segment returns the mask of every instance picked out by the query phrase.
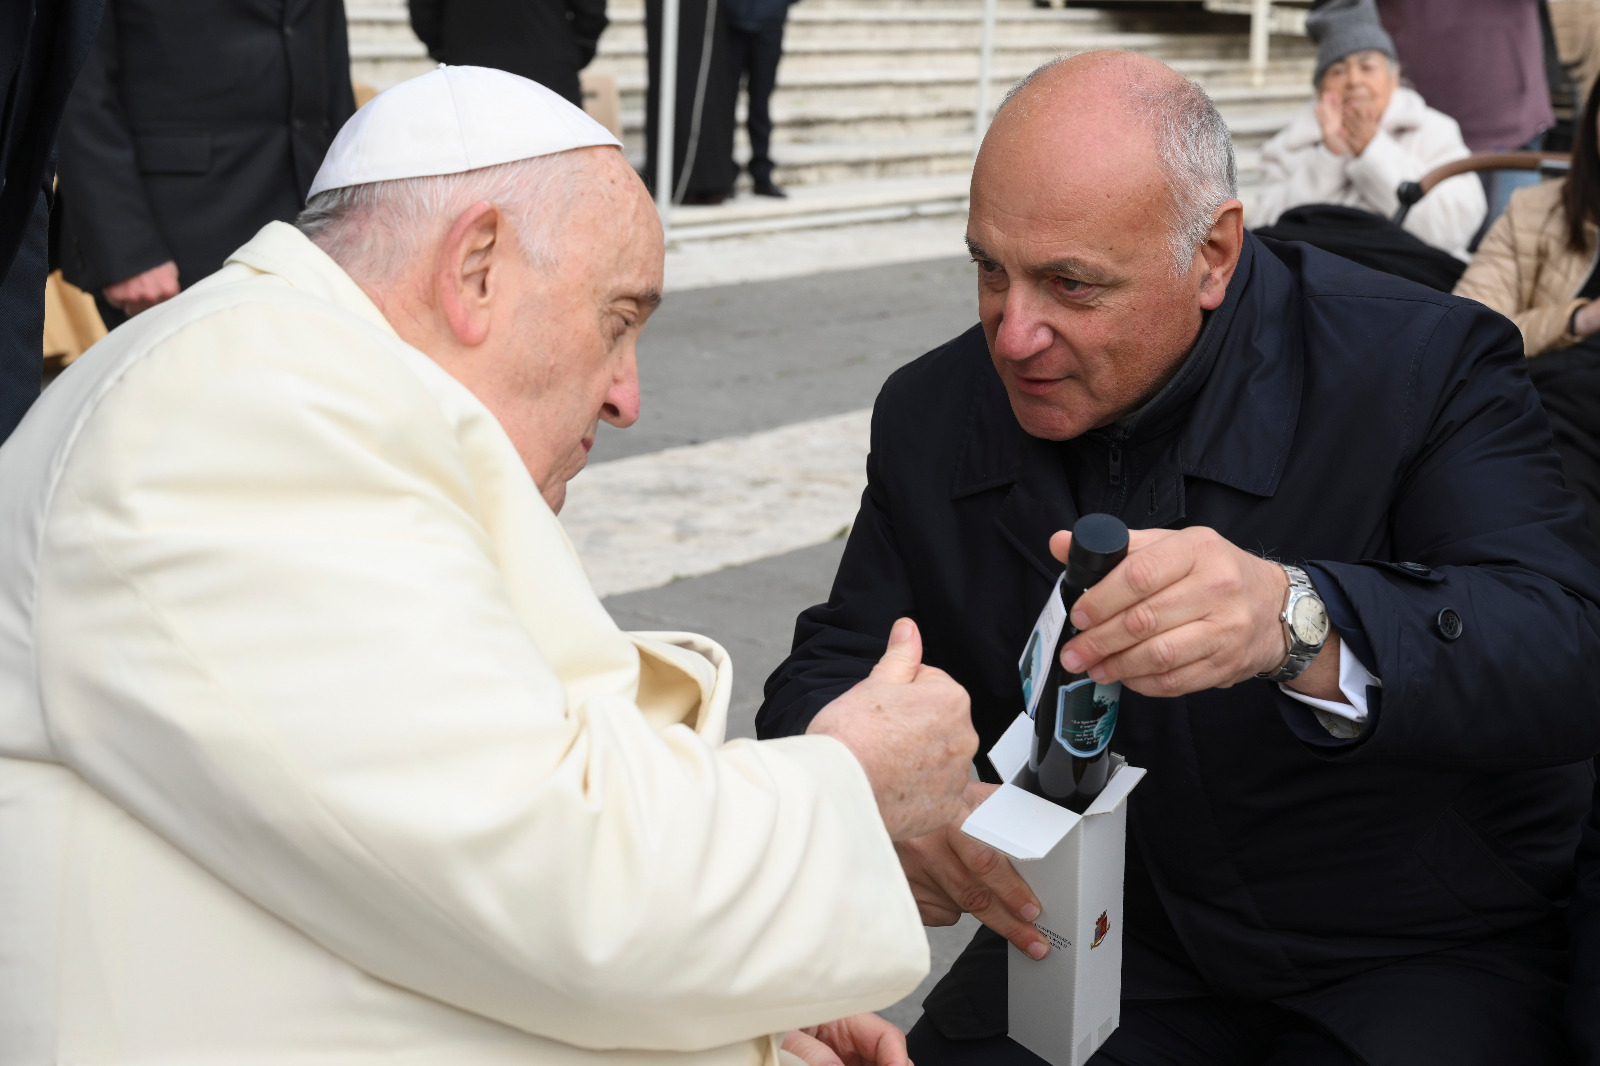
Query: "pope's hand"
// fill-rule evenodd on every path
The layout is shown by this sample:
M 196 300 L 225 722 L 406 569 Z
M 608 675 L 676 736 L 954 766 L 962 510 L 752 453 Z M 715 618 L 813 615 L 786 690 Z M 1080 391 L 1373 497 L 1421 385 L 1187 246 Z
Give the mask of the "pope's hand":
M 1171 697 L 1217 687 L 1228 687 L 1280 666 L 1287 650 L 1281 617 L 1289 580 L 1281 566 L 1237 548 L 1211 528 L 1193 527 L 1182 530 L 1133 530 L 1127 558 L 1076 602 L 1071 611 L 1072 624 L 1081 631 L 1062 650 L 1062 666 L 1072 672 L 1085 671 L 1099 683 L 1118 681 L 1147 696 Z M 1051 553 L 1064 562 L 1071 537 L 1062 531 L 1051 538 Z
M 898 841 L 925 835 L 953 821 L 962 811 L 962 796 L 978 741 L 970 720 L 970 702 L 964 689 L 940 669 L 921 664 L 921 639 L 915 623 L 904 617 L 894 624 L 884 656 L 868 677 L 820 711 L 806 732 L 831 736 L 846 745 L 861 763 L 875 794 L 881 816 L 891 838 Z
M 1050 947 L 1032 922 L 1040 913 L 1039 901 L 1005 856 L 960 832 L 966 816 L 1000 786 L 969 781 L 964 794 L 963 810 L 958 818 L 935 832 L 895 844 L 925 926 L 953 925 L 964 911 L 973 915 L 1035 959 L 1043 958 Z
M 809 1066 L 912 1066 L 907 1054 L 905 1037 L 895 1025 L 875 1014 L 862 1013 L 812 1028 L 787 1032 L 782 1043 L 782 1049 L 798 1057 Z

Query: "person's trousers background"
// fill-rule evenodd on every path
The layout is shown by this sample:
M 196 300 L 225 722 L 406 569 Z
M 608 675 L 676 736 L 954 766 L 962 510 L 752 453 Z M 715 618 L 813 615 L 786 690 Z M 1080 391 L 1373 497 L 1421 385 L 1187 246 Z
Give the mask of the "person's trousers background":
M 751 149 L 748 171 L 755 182 L 770 182 L 774 166 L 771 156 L 771 139 L 773 123 L 770 113 L 770 98 L 775 88 L 777 72 L 782 53 L 786 13 L 753 29 L 732 26 L 729 73 L 732 80 L 728 97 L 736 102 L 740 80 L 745 81 L 748 98 L 747 128 Z
M 45 289 L 48 273 L 48 229 L 49 207 L 47 195 L 41 190 L 31 219 L 15 258 L 0 284 L 0 443 L 8 437 L 40 394 L 42 384 Z

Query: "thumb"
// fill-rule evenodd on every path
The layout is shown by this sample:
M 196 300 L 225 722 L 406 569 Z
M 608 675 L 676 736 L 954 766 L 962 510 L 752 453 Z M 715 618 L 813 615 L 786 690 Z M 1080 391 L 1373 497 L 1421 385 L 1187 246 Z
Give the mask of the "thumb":
M 908 684 L 914 680 L 921 662 L 922 644 L 919 631 L 914 621 L 903 617 L 896 621 L 889 636 L 887 649 L 870 675 L 875 679 Z
M 1049 549 L 1054 558 L 1059 562 L 1065 564 L 1070 547 L 1072 536 L 1071 531 L 1061 530 L 1052 535 L 1049 541 Z
M 843 1066 L 841 1058 L 825 1043 L 800 1030 L 791 1030 L 785 1035 L 780 1048 L 808 1066 Z

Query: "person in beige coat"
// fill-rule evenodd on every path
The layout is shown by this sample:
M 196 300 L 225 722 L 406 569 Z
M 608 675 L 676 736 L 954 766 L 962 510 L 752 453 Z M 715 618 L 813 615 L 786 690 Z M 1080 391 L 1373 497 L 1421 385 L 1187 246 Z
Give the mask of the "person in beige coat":
M 1306 29 L 1320 44 L 1314 83 L 1318 95 L 1261 149 L 1262 181 L 1248 221 L 1252 229 L 1271 226 L 1289 209 L 1306 204 L 1331 204 L 1359 208 L 1390 219 L 1399 208 L 1398 189 L 1402 181 L 1415 181 L 1440 164 L 1468 156 L 1457 121 L 1428 106 L 1418 93 L 1399 84 L 1400 70 L 1392 42 L 1379 24 L 1371 2 L 1336 2 L 1312 12 Z M 1470 242 L 1484 221 L 1486 202 L 1482 184 L 1470 173 L 1443 181 L 1408 214 L 1403 227 L 1425 242 L 1466 261 Z
M 1548 181 L 1514 192 L 1504 213 L 1490 229 L 1454 291 L 1461 296 L 1478 301 L 1510 318 L 1522 332 L 1526 353 L 1530 357 L 1568 348 L 1600 328 L 1600 305 L 1579 293 L 1595 266 L 1596 223 L 1586 219 L 1579 222 L 1583 242 L 1574 248 L 1565 204 L 1567 180 Z
M 1543 403 L 1568 486 L 1585 500 L 1592 529 L 1600 540 L 1600 269 L 1600 226 L 1600 86 L 1590 89 L 1583 114 L 1575 126 L 1571 168 L 1565 179 L 1545 182 L 1514 191 L 1504 214 L 1495 222 L 1454 290 L 1456 295 L 1476 300 L 1511 319 L 1522 335 L 1529 373 Z
M 623 633 L 604 612 L 555 516 L 601 420 L 625 427 L 639 411 L 633 346 L 661 291 L 663 239 L 651 202 L 611 136 L 552 92 L 503 72 L 445 67 L 381 95 L 340 133 L 300 227 L 270 223 L 215 275 L 114 332 L 63 373 L 0 452 L 0 1065 L 205 1063 L 209 1066 L 488 1066 L 619 1063 L 905 1062 L 899 1033 L 867 1012 L 905 996 L 928 971 L 928 945 L 893 843 L 943 825 L 957 812 L 975 745 L 964 692 L 939 671 L 920 666 L 916 626 L 899 621 L 880 670 L 823 712 L 809 736 L 723 743 L 731 667 L 721 647 L 692 633 Z

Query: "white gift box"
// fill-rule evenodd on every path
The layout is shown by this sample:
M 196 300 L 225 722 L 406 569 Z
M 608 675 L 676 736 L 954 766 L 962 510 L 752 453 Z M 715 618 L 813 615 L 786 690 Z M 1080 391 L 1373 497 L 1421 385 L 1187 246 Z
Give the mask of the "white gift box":
M 1054 1066 L 1081 1066 L 1109 1037 L 1119 1023 L 1126 812 L 1126 798 L 1146 773 L 1113 753 L 1113 769 L 1105 788 L 1081 816 L 1012 784 L 1027 764 L 1034 728 L 1033 720 L 1023 713 L 988 754 L 1004 783 L 963 824 L 963 832 L 1007 855 L 1042 904 L 1036 925 L 1052 947 L 1042 961 L 1034 961 L 1013 946 L 1008 949 L 1009 1036 Z

